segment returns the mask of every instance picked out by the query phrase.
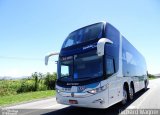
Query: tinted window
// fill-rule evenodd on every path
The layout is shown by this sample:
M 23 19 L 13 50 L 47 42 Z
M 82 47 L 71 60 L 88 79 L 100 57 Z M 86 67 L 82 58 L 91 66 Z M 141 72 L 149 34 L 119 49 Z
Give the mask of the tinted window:
M 98 77 L 102 77 L 103 73 L 103 60 L 102 60 L 103 58 L 98 56 L 95 52 L 94 50 L 94 52 L 90 52 L 82 54 L 80 54 L 75 57 L 74 64 L 74 78 L 78 78 L 80 79 L 89 77 L 92 78 Z
M 61 72 L 62 76 L 69 76 L 69 66 L 63 65 L 61 67 Z
M 117 72 L 119 68 L 119 48 L 120 44 L 119 46 L 120 42 L 120 34 L 118 30 L 110 24 L 108 23 L 107 22 L 105 30 L 106 38 L 111 39 L 109 40 L 113 41 L 113 42 L 112 46 L 111 44 L 107 44 L 105 45 L 105 49 L 106 55 L 108 55 L 112 57 L 113 57 L 115 66 L 115 72 Z
M 107 58 L 106 61 L 106 75 L 109 76 L 107 75 L 111 75 L 115 72 L 114 69 L 114 63 L 113 59 Z
M 75 45 L 81 43 L 96 39 L 101 37 L 102 36 L 103 24 L 104 23 L 100 23 L 92 25 L 91 25 L 80 29 L 75 31 L 70 34 L 69 35 L 64 42 L 63 47 L 63 48 Z
M 123 74 L 125 77 L 132 76 L 142 76 L 147 74 L 146 71 L 147 71 L 146 66 L 145 60 L 144 59 L 142 55 L 135 49 L 133 45 L 130 44 L 128 40 L 123 37 L 122 42 L 122 56 Z
M 65 58 L 61 58 L 61 60 L 59 64 L 60 64 L 60 71 L 59 75 L 60 73 L 59 77 L 71 77 L 71 76 L 73 72 L 73 60 L 72 59 L 66 60 Z
M 59 58 L 58 69 L 58 78 L 60 79 L 67 80 L 65 81 L 74 79 L 78 80 L 94 78 L 102 77 L 103 75 L 103 59 L 102 55 L 101 57 L 97 55 L 96 50 L 95 50 L 85 53 L 74 55 L 75 56 L 61 57 Z
M 112 24 L 107 23 L 106 26 L 106 37 L 112 41 L 113 41 L 114 45 L 118 45 L 119 41 L 119 37 L 120 35 L 118 30 L 111 25 Z

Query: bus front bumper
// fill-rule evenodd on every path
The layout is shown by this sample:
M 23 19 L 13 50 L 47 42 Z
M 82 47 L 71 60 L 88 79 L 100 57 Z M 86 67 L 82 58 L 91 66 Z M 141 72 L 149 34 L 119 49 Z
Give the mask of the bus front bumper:
M 56 99 L 58 103 L 68 105 L 76 106 L 80 107 L 93 108 L 107 108 L 108 106 L 108 93 L 106 89 L 105 91 L 95 94 L 81 93 L 77 93 L 76 95 L 76 92 L 73 96 L 71 93 L 64 93 L 63 95 L 59 93 L 56 94 Z

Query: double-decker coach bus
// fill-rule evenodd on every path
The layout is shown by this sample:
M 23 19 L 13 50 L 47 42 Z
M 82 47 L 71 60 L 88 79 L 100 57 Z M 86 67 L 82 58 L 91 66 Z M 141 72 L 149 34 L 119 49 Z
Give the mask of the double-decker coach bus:
M 94 24 L 79 29 L 72 32 L 68 36 L 65 40 L 59 53 L 54 53 L 46 56 L 46 65 L 48 62 L 48 58 L 53 55 L 59 54 L 57 65 L 57 71 L 58 75 L 56 83 L 56 99 L 58 103 L 63 104 L 82 107 L 97 108 L 106 108 L 110 106 L 119 102 L 126 104 L 130 100 L 134 99 L 134 94 L 142 89 L 147 89 L 148 81 L 146 63 L 144 58 L 132 44 L 113 26 L 107 22 L 102 22 Z

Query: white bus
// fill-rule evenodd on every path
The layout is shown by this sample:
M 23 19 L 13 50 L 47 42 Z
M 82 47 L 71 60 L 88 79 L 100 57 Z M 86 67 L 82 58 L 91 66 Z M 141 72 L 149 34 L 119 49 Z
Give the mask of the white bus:
M 110 106 L 119 102 L 122 102 L 122 104 L 126 104 L 130 100 L 134 99 L 134 94 L 142 89 L 147 89 L 148 81 L 146 63 L 144 58 L 136 49 L 123 35 L 121 35 L 119 31 L 108 22 L 102 22 L 94 24 L 79 29 L 74 31 L 68 35 L 63 44 L 60 52 L 51 54 L 46 57 L 46 65 L 48 62 L 48 58 L 53 55 L 59 54 L 57 65 L 57 73 L 58 75 L 56 83 L 56 99 L 58 103 L 62 104 L 82 107 L 93 108 L 107 108 Z

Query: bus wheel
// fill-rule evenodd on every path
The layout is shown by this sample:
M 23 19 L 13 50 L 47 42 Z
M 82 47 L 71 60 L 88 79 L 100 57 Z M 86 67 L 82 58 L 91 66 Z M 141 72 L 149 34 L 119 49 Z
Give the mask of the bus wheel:
M 124 105 L 127 103 L 127 99 L 128 99 L 127 95 L 127 91 L 125 87 L 123 89 L 123 98 L 121 103 Z
M 131 101 L 134 97 L 134 92 L 133 87 L 130 87 L 129 96 L 129 98 Z
M 144 81 L 144 91 L 148 90 L 147 89 L 147 81 Z

